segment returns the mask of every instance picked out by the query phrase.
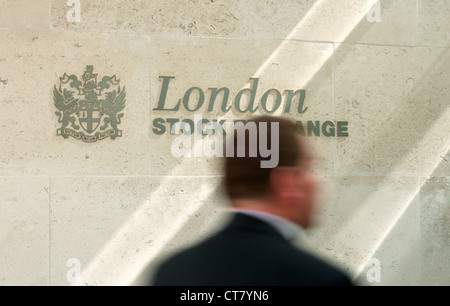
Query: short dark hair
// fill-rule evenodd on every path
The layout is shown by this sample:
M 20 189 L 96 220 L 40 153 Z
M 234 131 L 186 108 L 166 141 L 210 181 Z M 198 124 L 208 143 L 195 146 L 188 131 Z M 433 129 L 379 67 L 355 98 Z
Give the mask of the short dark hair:
M 234 141 L 234 157 L 225 157 L 225 189 L 230 199 L 260 199 L 267 195 L 270 189 L 270 174 L 273 168 L 261 168 L 261 161 L 270 159 L 261 156 L 258 149 L 257 157 L 249 157 L 249 132 L 246 131 L 245 142 L 240 146 L 245 145 L 245 157 L 237 157 L 238 146 L 237 135 L 237 131 L 232 135 L 227 135 L 226 141 L 228 146 L 230 141 Z M 300 133 L 298 127 L 295 122 L 287 118 L 270 116 L 260 116 L 247 121 L 256 123 L 256 129 L 259 136 L 260 123 L 267 123 L 267 138 L 268 148 L 272 147 L 271 131 L 272 123 L 278 123 L 279 131 L 279 159 L 278 166 L 285 167 L 293 167 L 298 165 L 303 155 L 303 149 L 300 140 Z

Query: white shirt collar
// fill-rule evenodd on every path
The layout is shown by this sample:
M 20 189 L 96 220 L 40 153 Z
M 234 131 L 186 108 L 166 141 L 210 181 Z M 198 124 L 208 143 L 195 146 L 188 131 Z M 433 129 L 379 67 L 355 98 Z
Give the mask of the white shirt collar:
M 302 227 L 284 218 L 277 216 L 273 214 L 263 212 L 248 210 L 236 209 L 232 209 L 229 211 L 236 213 L 240 213 L 254 217 L 263 221 L 269 224 L 275 228 L 286 240 L 290 241 L 301 236 L 303 239 L 306 234 Z

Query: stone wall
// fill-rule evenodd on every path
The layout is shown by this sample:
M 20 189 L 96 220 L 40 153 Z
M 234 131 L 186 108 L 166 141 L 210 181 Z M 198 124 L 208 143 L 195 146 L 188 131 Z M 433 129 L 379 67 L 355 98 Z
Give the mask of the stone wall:
M 361 285 L 449 285 L 450 227 L 450 85 L 450 0 L 324 0 L 308 1 L 238 0 L 134 1 L 116 0 L 0 0 L 0 139 L 3 145 L 0 155 L 0 201 L 3 211 L 0 217 L 0 285 L 125 285 L 143 283 L 142 274 L 150 278 L 159 260 L 171 252 L 208 236 L 226 220 L 226 201 L 221 190 L 221 159 L 216 157 L 175 157 L 170 151 L 177 136 L 169 134 L 171 119 L 192 120 L 195 114 L 209 120 L 237 120 L 274 110 L 273 115 L 284 115 L 306 124 L 327 123 L 328 129 L 313 132 L 308 138 L 316 151 L 316 172 L 324 177 L 323 192 L 316 226 L 309 233 L 310 250 L 344 267 Z M 70 95 L 64 96 L 64 89 L 74 91 L 75 96 L 93 102 L 80 107 L 78 114 L 54 103 L 60 101 L 70 102 Z M 289 91 L 303 90 L 305 94 L 302 108 L 299 95 L 294 96 L 288 110 Z M 341 136 L 329 129 L 332 123 L 337 130 L 338 122 L 344 122 L 347 129 Z M 214 98 L 212 89 L 228 88 L 228 104 L 223 104 L 224 90 Z M 89 90 L 88 81 L 95 81 L 93 74 L 101 89 Z M 253 99 L 256 113 L 243 112 Z M 126 96 L 125 109 L 120 108 L 122 90 Z M 111 122 L 101 131 L 102 122 L 107 115 Z M 80 86 L 63 77 L 77 76 Z M 164 79 L 169 82 L 164 100 Z M 114 132 L 113 120 L 120 122 Z M 118 136 L 113 140 L 108 131 Z

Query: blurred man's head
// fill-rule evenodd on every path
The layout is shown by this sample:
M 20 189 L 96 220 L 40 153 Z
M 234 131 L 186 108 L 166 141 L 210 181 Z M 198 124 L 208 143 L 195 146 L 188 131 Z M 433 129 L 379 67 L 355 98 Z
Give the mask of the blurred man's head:
M 227 136 L 227 148 L 234 142 L 234 158 L 227 154 L 225 165 L 225 181 L 227 193 L 234 208 L 256 210 L 271 213 L 285 218 L 306 228 L 310 225 L 313 211 L 312 211 L 315 200 L 316 180 L 309 170 L 311 162 L 311 157 L 307 151 L 303 140 L 295 123 L 289 119 L 278 117 L 262 116 L 249 121 L 255 123 L 258 131 L 258 147 L 262 135 L 267 138 L 268 147 L 273 152 L 277 149 L 278 157 L 278 165 L 274 168 L 261 168 L 261 161 L 267 161 L 271 157 L 263 157 L 257 149 L 257 157 L 249 157 L 249 153 L 253 148 L 255 142 L 249 140 L 249 133 L 245 138 L 245 142 L 238 142 L 236 133 Z M 245 157 L 237 157 L 241 146 L 245 147 Z M 272 133 L 274 128 L 278 128 L 279 133 Z M 271 146 L 278 143 L 278 149 Z

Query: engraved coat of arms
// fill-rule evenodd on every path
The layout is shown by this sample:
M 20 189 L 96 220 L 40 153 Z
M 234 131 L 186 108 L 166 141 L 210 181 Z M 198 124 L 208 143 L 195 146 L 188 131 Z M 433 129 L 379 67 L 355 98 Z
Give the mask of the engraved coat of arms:
M 87 143 L 93 143 L 108 138 L 114 139 L 122 136 L 122 131 L 118 129 L 125 108 L 126 96 L 125 88 L 120 88 L 120 80 L 117 80 L 115 74 L 111 77 L 105 75 L 100 82 L 97 82 L 98 75 L 93 73 L 93 66 L 87 66 L 81 80 L 79 80 L 77 76 L 64 74 L 60 81 L 59 88 L 55 85 L 53 90 L 54 104 L 57 109 L 55 113 L 58 117 L 58 122 L 63 125 L 57 130 L 57 135 L 66 138 L 72 137 Z

